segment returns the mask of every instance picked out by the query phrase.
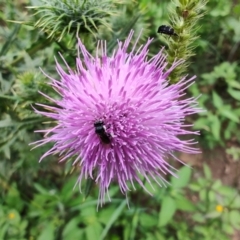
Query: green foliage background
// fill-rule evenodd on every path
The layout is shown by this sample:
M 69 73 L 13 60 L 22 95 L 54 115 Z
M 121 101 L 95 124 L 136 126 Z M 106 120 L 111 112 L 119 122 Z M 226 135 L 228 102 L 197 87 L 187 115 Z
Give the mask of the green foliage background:
M 114 240 L 166 240 L 230 239 L 240 228 L 240 202 L 239 185 L 227 186 L 222 184 L 221 179 L 213 179 L 207 157 L 200 168 L 181 167 L 178 179 L 169 177 L 170 187 L 162 188 L 153 184 L 156 190 L 151 198 L 141 188 L 129 193 L 130 209 L 114 183 L 110 190 L 112 201 L 96 211 L 98 187 L 94 185 L 90 193 L 80 194 L 78 188 L 72 190 L 78 176 L 78 170 L 71 169 L 71 162 L 59 164 L 57 156 L 49 157 L 39 164 L 38 159 L 50 146 L 42 147 L 31 151 L 30 143 L 43 137 L 33 131 L 42 128 L 45 119 L 33 113 L 32 104 L 46 101 L 37 91 L 42 91 L 56 97 L 46 83 L 47 79 L 40 72 L 39 67 L 52 76 L 56 76 L 54 57 L 59 58 L 58 51 L 66 58 L 70 66 L 74 66 L 75 47 L 72 35 L 66 35 L 60 43 L 58 38 L 47 38 L 46 32 L 41 31 L 30 24 L 17 24 L 6 20 L 25 21 L 31 19 L 36 22 L 39 16 L 30 17 L 32 10 L 24 7 L 39 4 L 39 1 L 0 1 L 0 127 L 1 131 L 0 146 L 0 240 L 36 240 L 53 240 L 57 239 L 70 240 L 78 239 L 97 240 L 105 239 Z M 196 96 L 202 95 L 199 99 L 200 106 L 207 111 L 188 119 L 201 134 L 198 139 L 203 152 L 210 151 L 214 154 L 217 148 L 221 147 L 232 160 L 239 163 L 240 153 L 240 130 L 239 126 L 240 108 L 240 2 L 231 0 L 209 0 L 206 9 L 207 13 L 200 21 L 197 33 L 201 36 L 196 41 L 195 55 L 191 59 L 191 63 L 188 70 L 190 76 L 197 75 L 196 83 L 189 90 L 189 94 Z M 141 0 L 133 2 L 129 1 L 117 6 L 115 15 L 106 16 L 107 25 L 114 31 L 106 30 L 105 26 L 100 25 L 91 29 L 96 35 L 89 34 L 86 27 L 79 35 L 92 53 L 96 45 L 96 39 L 107 39 L 110 53 L 116 45 L 116 39 L 123 40 L 132 27 L 137 33 L 143 28 L 142 41 L 149 37 L 154 37 L 150 55 L 156 53 L 167 41 L 166 37 L 156 34 L 159 25 L 169 24 L 167 11 L 169 0 Z M 46 121 L 45 125 L 52 124 Z

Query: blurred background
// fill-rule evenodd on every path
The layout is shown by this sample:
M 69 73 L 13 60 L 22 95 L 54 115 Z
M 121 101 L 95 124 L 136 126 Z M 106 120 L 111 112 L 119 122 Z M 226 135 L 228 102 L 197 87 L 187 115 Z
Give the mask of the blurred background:
M 112 202 L 106 204 L 97 211 L 98 186 L 94 186 L 90 189 L 84 186 L 82 195 L 77 187 L 73 190 L 80 169 L 72 169 L 71 162 L 58 163 L 58 156 L 49 157 L 38 163 L 40 156 L 49 149 L 50 145 L 31 150 L 29 143 L 41 139 L 42 135 L 33 132 L 52 123 L 43 124 L 44 119 L 33 112 L 32 104 L 47 102 L 38 92 L 39 90 L 56 97 L 46 84 L 47 80 L 40 71 L 39 66 L 48 74 L 57 78 L 55 67 L 54 56 L 59 59 L 58 51 L 66 58 L 70 66 L 74 66 L 76 51 L 74 37 L 67 34 L 59 40 L 60 34 L 48 39 L 49 33 L 34 25 L 42 15 L 34 15 L 33 9 L 25 7 L 42 4 L 38 1 L 8 1 L 0 0 L 0 133 L 0 240 L 62 240 L 73 240 L 77 239 L 98 240 L 104 239 L 108 240 L 201 240 L 240 240 L 240 128 L 239 124 L 240 106 L 240 0 L 209 0 L 204 17 L 200 20 L 197 32 L 198 38 L 195 42 L 195 54 L 190 60 L 188 71 L 189 76 L 197 75 L 196 82 L 188 91 L 189 96 L 200 96 L 199 103 L 205 111 L 186 120 L 202 133 L 197 139 L 202 153 L 198 155 L 178 154 L 181 160 L 192 167 L 190 168 L 175 162 L 171 163 L 179 169 L 179 179 L 167 177 L 171 185 L 166 188 L 160 188 L 154 183 L 155 191 L 152 198 L 140 188 L 129 193 L 129 208 L 117 185 L 112 184 L 110 191 Z M 131 28 L 136 31 L 135 38 L 143 28 L 142 43 L 149 37 L 155 37 L 151 47 L 150 56 L 156 53 L 164 46 L 168 49 L 167 37 L 156 33 L 159 25 L 169 25 L 168 9 L 170 0 L 140 0 L 127 2 L 116 6 L 116 15 L 105 17 L 111 32 L 100 22 L 98 30 L 80 29 L 79 35 L 86 45 L 88 50 L 93 53 L 98 39 L 107 39 L 109 54 L 115 48 L 117 39 L 124 40 Z M 7 20 L 26 22 L 21 24 Z

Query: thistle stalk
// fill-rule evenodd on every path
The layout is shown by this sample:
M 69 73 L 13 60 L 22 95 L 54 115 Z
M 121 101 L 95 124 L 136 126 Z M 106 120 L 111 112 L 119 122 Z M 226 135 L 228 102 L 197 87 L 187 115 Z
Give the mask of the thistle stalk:
M 171 8 L 169 10 L 170 23 L 177 35 L 167 39 L 168 48 L 167 53 L 167 58 L 169 69 L 176 60 L 182 59 L 185 60 L 183 63 L 174 69 L 170 76 L 170 81 L 172 84 L 178 82 L 181 78 L 186 72 L 189 65 L 189 58 L 195 55 L 193 51 L 196 46 L 194 44 L 195 40 L 198 38 L 197 34 L 198 26 L 197 26 L 199 19 L 203 17 L 206 4 L 207 4 L 208 0 L 173 0 Z

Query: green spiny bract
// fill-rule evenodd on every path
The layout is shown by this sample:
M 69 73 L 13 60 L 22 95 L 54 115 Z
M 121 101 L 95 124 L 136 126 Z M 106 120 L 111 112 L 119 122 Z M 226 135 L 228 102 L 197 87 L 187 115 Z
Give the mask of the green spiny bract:
M 40 17 L 38 21 L 32 25 L 36 28 L 38 28 L 47 33 L 49 38 L 53 38 L 61 41 L 63 37 L 67 34 L 71 34 L 74 38 L 79 35 L 83 33 L 90 33 L 94 35 L 98 30 L 99 26 L 103 25 L 110 30 L 109 24 L 107 22 L 108 17 L 117 13 L 114 9 L 114 5 L 123 1 L 119 0 L 50 0 L 52 1 L 45 0 L 41 0 L 45 5 L 28 7 L 36 11 L 35 15 Z
M 14 108 L 16 112 L 19 119 L 26 119 L 37 115 L 33 112 L 31 104 L 35 103 L 33 102 L 39 102 L 44 103 L 47 101 L 37 92 L 41 91 L 46 92 L 50 95 L 52 96 L 56 96 L 56 94 L 55 94 L 47 83 L 44 77 L 38 73 L 33 71 L 27 71 L 17 76 L 17 78 L 14 85 L 13 85 L 11 90 L 14 95 L 15 96 L 17 101 L 14 104 Z
M 117 45 L 117 40 L 123 41 L 125 38 L 132 28 L 135 33 L 133 37 L 133 43 L 135 41 L 142 30 L 144 34 L 143 34 L 140 40 L 145 40 L 149 37 L 150 33 L 150 25 L 146 22 L 148 22 L 148 18 L 145 13 L 146 9 L 138 2 L 129 0 L 126 4 L 122 5 L 119 9 L 119 14 L 110 17 L 109 22 L 112 31 L 107 31 L 107 29 L 103 27 L 100 27 L 99 36 L 97 38 L 107 40 L 108 44 L 108 53 L 111 53 Z M 131 47 L 131 42 L 130 45 Z

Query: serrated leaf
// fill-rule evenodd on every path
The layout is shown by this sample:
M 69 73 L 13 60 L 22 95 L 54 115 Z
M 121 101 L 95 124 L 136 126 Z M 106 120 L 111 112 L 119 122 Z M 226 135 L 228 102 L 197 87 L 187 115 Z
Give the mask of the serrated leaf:
M 176 203 L 174 199 L 169 196 L 167 196 L 163 199 L 159 216 L 159 219 L 158 226 L 161 227 L 165 226 L 171 219 L 173 216 L 176 210 Z
M 178 178 L 172 177 L 171 180 L 171 184 L 173 188 L 181 188 L 185 187 L 189 183 L 191 176 L 191 168 L 187 166 L 183 166 L 185 167 L 182 167 L 179 171 L 177 175 L 178 175 Z

